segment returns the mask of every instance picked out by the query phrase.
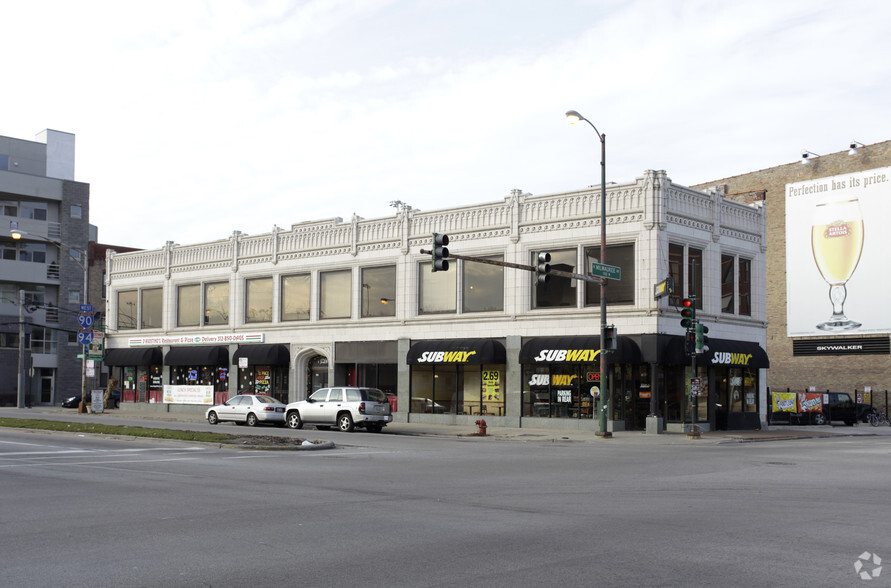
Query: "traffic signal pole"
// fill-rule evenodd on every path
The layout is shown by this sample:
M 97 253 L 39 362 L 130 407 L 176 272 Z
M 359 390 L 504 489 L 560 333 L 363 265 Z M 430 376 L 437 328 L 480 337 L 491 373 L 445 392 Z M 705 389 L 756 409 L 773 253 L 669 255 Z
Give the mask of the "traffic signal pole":
M 503 267 L 508 267 L 528 271 L 535 272 L 537 268 L 533 265 L 519 264 L 466 255 L 451 253 L 447 256 L 450 258 L 458 259 Z M 595 276 L 557 270 L 551 268 L 549 274 L 600 284 L 604 284 L 606 279 Z M 432 254 L 431 250 L 420 249 L 420 254 Z

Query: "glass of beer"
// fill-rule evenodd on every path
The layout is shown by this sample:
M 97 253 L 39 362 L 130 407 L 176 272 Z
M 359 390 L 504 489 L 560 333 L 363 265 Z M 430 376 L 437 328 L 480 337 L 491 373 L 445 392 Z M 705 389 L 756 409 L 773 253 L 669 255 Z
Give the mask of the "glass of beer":
M 844 312 L 844 304 L 846 297 L 846 283 L 850 278 L 858 265 L 862 250 L 864 235 L 863 223 L 858 200 L 854 198 L 846 200 L 818 203 L 815 207 L 812 229 L 812 248 L 814 260 L 823 278 L 829 285 L 829 298 L 833 309 L 831 317 L 825 322 L 815 325 L 818 329 L 826 331 L 839 331 L 859 328 L 861 324 L 847 318 Z

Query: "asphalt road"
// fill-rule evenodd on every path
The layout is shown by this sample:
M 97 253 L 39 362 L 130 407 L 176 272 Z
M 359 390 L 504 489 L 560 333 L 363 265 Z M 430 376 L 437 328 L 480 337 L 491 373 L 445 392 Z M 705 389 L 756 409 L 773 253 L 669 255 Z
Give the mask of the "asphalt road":
M 864 551 L 891 558 L 887 468 L 891 436 L 869 436 L 721 445 L 533 441 L 329 433 L 339 440 L 336 449 L 306 452 L 233 450 L 187 443 L 0 430 L 0 486 L 3 490 L 0 545 L 4 586 L 341 586 L 358 584 L 374 586 L 891 586 L 891 569 L 865 585 L 853 566 Z

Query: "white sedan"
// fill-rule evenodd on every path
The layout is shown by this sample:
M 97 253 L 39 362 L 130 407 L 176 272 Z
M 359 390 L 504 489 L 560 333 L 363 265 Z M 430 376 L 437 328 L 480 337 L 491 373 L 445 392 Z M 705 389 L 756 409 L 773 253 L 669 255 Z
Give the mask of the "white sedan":
M 236 396 L 221 404 L 210 407 L 206 413 L 207 422 L 214 425 L 222 421 L 233 421 L 237 424 L 246 424 L 250 426 L 255 426 L 259 423 L 272 423 L 278 426 L 284 426 L 285 420 L 285 404 L 270 396 L 264 395 L 245 394 Z

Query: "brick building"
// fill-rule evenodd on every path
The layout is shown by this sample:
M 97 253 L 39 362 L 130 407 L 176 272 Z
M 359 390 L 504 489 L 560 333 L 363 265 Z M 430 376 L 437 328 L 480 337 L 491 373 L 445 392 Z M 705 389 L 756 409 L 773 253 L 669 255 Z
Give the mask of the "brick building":
M 891 140 L 871 145 L 852 144 L 850 149 L 827 155 L 803 153 L 801 161 L 736 176 L 703 183 L 693 187 L 717 192 L 745 204 L 764 200 L 767 212 L 767 349 L 771 363 L 767 378 L 771 391 L 829 390 L 864 393 L 865 400 L 881 406 L 887 402 L 886 390 L 891 389 L 891 356 L 889 352 L 890 315 L 885 302 L 889 268 L 884 260 L 891 245 L 888 227 L 891 192 Z M 838 225 L 845 213 L 833 213 L 824 223 L 837 227 L 829 234 L 842 237 L 859 232 L 842 275 L 834 277 L 843 287 L 835 291 L 848 321 L 829 318 L 835 314 L 829 286 L 815 260 L 814 245 L 817 233 L 810 230 L 821 210 L 833 201 L 858 202 L 862 225 L 850 222 Z

